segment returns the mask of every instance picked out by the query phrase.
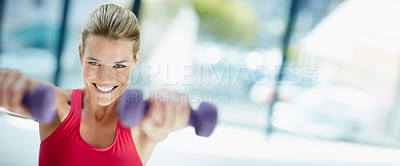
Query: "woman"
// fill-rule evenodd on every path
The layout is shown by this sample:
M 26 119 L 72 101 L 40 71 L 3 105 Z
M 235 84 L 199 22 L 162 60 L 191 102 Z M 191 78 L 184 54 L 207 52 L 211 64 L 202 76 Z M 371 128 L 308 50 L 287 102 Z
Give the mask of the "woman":
M 131 11 L 112 4 L 108 4 L 100 7 L 90 14 L 82 29 L 82 37 L 79 47 L 79 56 L 83 71 L 84 88 L 72 90 L 55 87 L 57 94 L 56 105 L 57 115 L 51 124 L 39 123 L 39 127 L 41 143 L 39 157 L 39 165 L 86 165 L 141 165 L 146 164 L 156 144 L 168 137 L 169 132 L 184 128 L 188 122 L 190 111 L 187 96 L 181 93 L 165 90 L 153 92 L 149 98 L 150 107 L 140 126 L 130 128 L 120 125 L 117 106 L 119 97 L 128 86 L 132 72 L 135 68 L 140 58 L 140 34 L 138 21 Z M 0 70 L 0 105 L 13 112 L 27 118 L 31 117 L 27 108 L 21 104 L 22 98 L 26 92 L 32 90 L 39 84 L 47 84 L 21 74 L 17 71 Z M 165 96 L 173 95 L 175 100 L 165 100 L 155 97 L 154 93 L 161 93 Z

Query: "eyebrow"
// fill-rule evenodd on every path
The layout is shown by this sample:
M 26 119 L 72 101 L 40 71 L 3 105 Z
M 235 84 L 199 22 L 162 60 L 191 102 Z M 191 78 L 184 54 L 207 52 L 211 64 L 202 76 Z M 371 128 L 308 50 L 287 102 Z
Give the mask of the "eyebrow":
M 92 57 L 87 57 L 87 59 L 94 60 L 95 61 L 99 61 L 99 62 L 101 61 Z M 115 62 L 116 63 L 124 63 L 129 61 L 126 60 L 123 60 Z
M 101 61 L 92 57 L 88 57 L 86 58 L 92 60 L 97 61 Z
M 126 60 L 123 60 L 115 62 L 116 63 L 120 63 L 129 62 Z

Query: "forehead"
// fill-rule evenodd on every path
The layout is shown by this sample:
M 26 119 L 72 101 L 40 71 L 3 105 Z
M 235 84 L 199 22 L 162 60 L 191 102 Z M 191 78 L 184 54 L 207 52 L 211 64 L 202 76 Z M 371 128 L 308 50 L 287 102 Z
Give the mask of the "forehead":
M 85 44 L 85 50 L 84 55 L 102 59 L 118 59 L 133 60 L 133 42 L 131 41 L 126 40 L 122 39 L 112 40 L 114 39 L 108 39 L 104 37 L 96 36 L 90 36 L 86 39 Z

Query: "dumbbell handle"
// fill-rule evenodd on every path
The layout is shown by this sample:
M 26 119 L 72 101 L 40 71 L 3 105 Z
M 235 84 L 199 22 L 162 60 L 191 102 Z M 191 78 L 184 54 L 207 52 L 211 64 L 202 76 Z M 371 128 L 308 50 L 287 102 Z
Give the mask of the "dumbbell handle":
M 55 89 L 52 87 L 48 85 L 38 85 L 35 89 L 35 90 L 31 92 L 27 92 L 23 98 L 22 104 L 26 106 L 29 110 L 30 113 L 33 118 L 39 122 L 46 124 L 47 124 L 51 123 L 54 118 L 56 114 L 55 108 L 56 100 L 56 96 Z
M 121 97 L 119 105 L 119 111 L 121 119 L 123 124 L 129 126 L 135 126 L 139 125 L 142 119 L 146 113 L 149 107 L 149 102 L 142 99 L 142 92 L 139 90 L 135 90 L 131 89 L 124 92 L 124 93 Z M 217 109 L 215 105 L 207 102 L 202 102 L 197 110 L 193 110 L 191 107 L 190 113 L 190 117 L 188 123 L 188 125 L 195 127 L 196 133 L 198 135 L 207 137 L 211 135 L 216 125 L 217 121 Z
M 204 111 L 202 110 L 193 110 L 190 106 L 190 116 L 189 118 L 188 125 L 195 127 L 199 125 L 200 124 L 197 124 L 202 122 L 199 122 L 198 117 L 199 116 L 201 116 L 197 114 L 198 112 L 196 111 Z M 144 101 L 145 105 L 144 114 L 146 114 L 148 110 L 149 106 L 149 102 L 148 101 Z M 212 107 L 210 103 L 203 102 L 202 104 L 207 104 L 211 106 L 209 107 Z M 209 120 L 212 121 L 212 119 Z M 204 107 L 203 109 L 205 109 Z M 214 109 L 213 107 L 212 109 Z M 213 122 L 209 122 L 211 123 Z M 211 125 L 213 124 L 209 124 Z

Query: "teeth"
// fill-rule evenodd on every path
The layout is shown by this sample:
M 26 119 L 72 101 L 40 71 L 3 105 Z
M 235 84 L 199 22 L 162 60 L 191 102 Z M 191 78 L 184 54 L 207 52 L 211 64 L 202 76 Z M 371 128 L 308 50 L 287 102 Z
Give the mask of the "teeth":
M 96 85 L 97 89 L 98 89 L 103 92 L 107 92 L 112 90 L 114 88 L 112 87 L 105 87 Z

